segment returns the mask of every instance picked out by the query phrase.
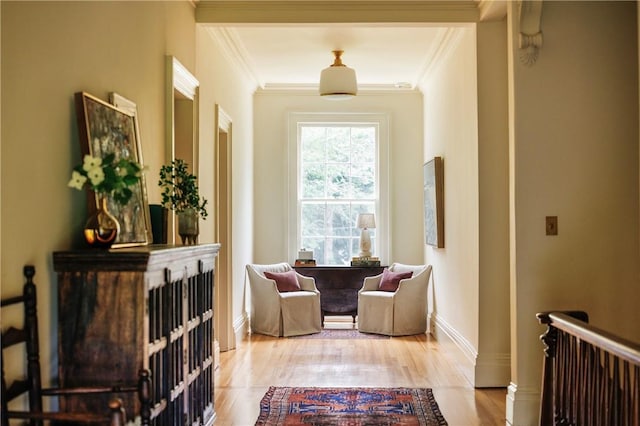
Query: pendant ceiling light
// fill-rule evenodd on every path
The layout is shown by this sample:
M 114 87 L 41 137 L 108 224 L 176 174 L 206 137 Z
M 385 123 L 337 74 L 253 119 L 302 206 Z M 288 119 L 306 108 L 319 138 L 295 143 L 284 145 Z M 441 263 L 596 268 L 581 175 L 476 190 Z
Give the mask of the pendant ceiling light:
M 338 100 L 351 98 L 357 94 L 357 84 L 355 70 L 344 65 L 341 60 L 342 50 L 334 50 L 335 59 L 333 64 L 329 67 L 322 70 L 320 78 L 320 83 L 319 87 L 320 95 L 328 99 L 334 99 Z

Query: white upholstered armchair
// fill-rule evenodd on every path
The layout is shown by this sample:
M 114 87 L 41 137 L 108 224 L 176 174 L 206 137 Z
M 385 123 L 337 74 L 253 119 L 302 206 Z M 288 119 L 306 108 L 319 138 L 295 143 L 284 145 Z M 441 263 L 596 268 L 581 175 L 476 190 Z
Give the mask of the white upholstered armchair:
M 362 332 L 381 334 L 393 336 L 409 335 L 425 333 L 427 328 L 427 294 L 428 284 L 432 267 L 425 265 L 409 265 L 394 263 L 388 269 L 391 274 L 387 273 L 365 278 L 363 286 L 358 294 L 358 329 Z M 406 276 L 411 271 L 411 278 L 401 278 L 402 274 Z M 398 289 L 393 291 L 396 284 Z M 379 288 L 382 283 L 384 288 Z
M 294 271 L 288 263 L 278 263 L 280 264 L 264 265 L 249 264 L 246 266 L 251 292 L 251 305 L 250 322 L 252 332 L 274 336 L 292 336 L 316 333 L 322 330 L 321 320 L 320 293 L 316 288 L 314 278 L 304 276 Z M 265 274 L 274 277 L 268 279 Z

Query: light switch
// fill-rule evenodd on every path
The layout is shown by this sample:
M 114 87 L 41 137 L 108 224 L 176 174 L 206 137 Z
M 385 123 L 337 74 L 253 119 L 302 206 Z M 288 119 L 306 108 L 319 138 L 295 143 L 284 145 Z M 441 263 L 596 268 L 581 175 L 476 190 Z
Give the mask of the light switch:
M 557 235 L 558 233 L 558 220 L 557 216 L 547 216 L 546 219 L 546 235 Z

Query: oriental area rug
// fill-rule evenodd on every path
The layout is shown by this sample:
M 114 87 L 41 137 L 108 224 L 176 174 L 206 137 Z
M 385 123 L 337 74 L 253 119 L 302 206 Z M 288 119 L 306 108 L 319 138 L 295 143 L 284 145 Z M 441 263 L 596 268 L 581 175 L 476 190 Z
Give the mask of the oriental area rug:
M 255 426 L 297 425 L 332 426 L 389 426 L 402 425 L 439 426 L 448 424 L 440 411 L 430 388 L 330 388 L 270 387 L 260 402 L 260 414 Z

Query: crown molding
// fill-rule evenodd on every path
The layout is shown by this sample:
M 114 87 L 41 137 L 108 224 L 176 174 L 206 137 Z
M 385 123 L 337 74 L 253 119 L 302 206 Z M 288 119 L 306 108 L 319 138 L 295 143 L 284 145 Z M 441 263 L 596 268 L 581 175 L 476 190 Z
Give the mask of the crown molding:
M 465 27 L 450 27 L 439 31 L 437 43 L 434 43 L 434 48 L 425 62 L 427 65 L 417 85 L 420 86 L 427 83 L 431 77 L 436 71 L 446 60 L 458 45 L 462 38 Z
M 318 96 L 318 84 L 275 84 L 271 83 L 259 88 L 257 92 L 266 93 L 277 93 L 282 94 L 286 93 L 299 92 L 305 94 L 313 93 Z M 357 97 L 366 94 L 384 94 L 414 93 L 419 91 L 413 87 L 399 88 L 392 84 L 359 84 Z
M 250 59 L 250 56 L 234 29 L 225 27 L 216 27 L 212 26 L 205 28 L 210 36 L 219 46 L 226 60 L 233 64 L 246 78 L 254 84 L 255 88 L 264 86 L 264 82 L 260 81 L 258 74 L 254 71 L 256 67 Z
M 265 88 L 259 88 L 254 93 L 255 96 L 275 96 L 304 97 L 308 97 L 310 96 L 320 98 L 317 87 L 289 87 L 291 88 L 268 86 Z M 355 97 L 360 98 L 372 96 L 384 96 L 386 95 L 401 96 L 421 94 L 420 90 L 414 89 L 405 89 L 387 88 L 385 89 L 381 87 L 367 88 L 362 89 L 359 86 L 358 93 Z M 326 101 L 330 103 L 334 101 Z M 348 100 L 344 102 L 349 102 Z
M 396 1 L 382 0 L 367 1 L 361 0 L 330 0 L 320 1 L 298 0 L 202 0 L 197 3 L 196 12 L 196 22 L 201 23 L 229 24 L 252 23 L 274 24 L 326 23 L 411 23 L 424 22 L 439 23 L 462 22 L 478 22 L 480 14 L 477 1 L 470 0 L 450 1 L 431 1 L 401 0 Z

